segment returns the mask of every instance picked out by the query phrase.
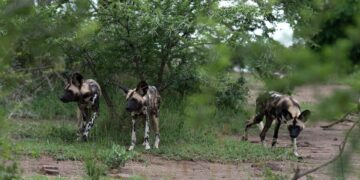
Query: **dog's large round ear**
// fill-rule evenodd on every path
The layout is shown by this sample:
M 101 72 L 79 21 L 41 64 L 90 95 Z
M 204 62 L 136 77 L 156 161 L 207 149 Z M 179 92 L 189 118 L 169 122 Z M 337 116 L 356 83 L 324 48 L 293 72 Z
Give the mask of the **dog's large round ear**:
M 80 87 L 82 85 L 83 81 L 83 77 L 80 73 L 76 72 L 72 75 L 72 79 L 71 77 L 72 81 L 72 83 L 77 86 Z
M 298 119 L 303 122 L 306 122 L 311 114 L 311 111 L 309 110 L 304 110 L 300 115 Z
M 142 96 L 144 96 L 147 92 L 148 88 L 148 84 L 144 81 L 140 81 L 137 86 L 136 89 L 137 92 Z

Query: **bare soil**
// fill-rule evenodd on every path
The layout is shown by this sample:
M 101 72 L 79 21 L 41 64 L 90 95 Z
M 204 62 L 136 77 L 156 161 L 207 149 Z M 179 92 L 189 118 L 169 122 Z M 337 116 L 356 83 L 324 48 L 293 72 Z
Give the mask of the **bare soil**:
M 337 154 L 339 150 L 339 144 L 343 141 L 345 131 L 352 125 L 348 122 L 339 124 L 328 130 L 323 130 L 320 125 L 328 124 L 325 121 L 312 125 L 304 130 L 298 140 L 298 148 L 299 152 L 304 158 L 302 162 L 288 161 L 272 161 L 256 163 L 245 162 L 237 164 L 224 164 L 201 161 L 176 161 L 150 155 L 145 155 L 145 162 L 138 162 L 134 161 L 126 163 L 125 167 L 109 171 L 108 175 L 115 178 L 125 178 L 133 176 L 140 176 L 149 179 L 244 179 L 263 179 L 264 175 L 264 170 L 267 168 L 271 169 L 274 173 L 291 177 L 294 171 L 294 168 L 299 167 L 301 170 L 310 169 L 329 160 Z M 43 174 L 40 170 L 43 165 L 59 166 L 60 176 L 64 176 L 70 179 L 81 179 L 85 174 L 84 166 L 83 162 L 75 161 L 57 161 L 50 157 L 43 155 L 40 159 L 34 159 L 24 158 L 20 164 L 24 176 L 29 176 L 37 174 Z M 295 97 L 301 102 L 317 103 L 321 93 L 322 97 L 330 95 L 336 89 L 342 89 L 347 87 L 339 85 L 329 85 L 327 86 L 307 86 L 296 89 Z M 316 172 L 310 175 L 315 179 L 334 179 L 333 175 L 333 165 Z M 285 128 L 280 130 L 278 141 L 278 147 L 289 147 L 291 143 Z M 354 165 L 354 169 L 360 169 L 360 156 L 351 157 L 350 163 Z M 259 137 L 254 135 L 249 137 L 249 141 L 253 143 L 259 143 Z M 353 173 L 347 173 L 346 179 L 356 179 L 360 176 Z M 270 143 L 273 132 L 269 131 L 267 137 L 268 145 Z M 252 131 L 258 131 L 255 127 Z M 239 142 L 241 136 L 239 135 Z
M 43 172 L 42 169 L 44 166 L 48 166 L 57 167 L 59 170 L 59 176 L 63 177 L 67 177 L 69 179 L 80 179 L 86 175 L 83 162 L 79 161 L 58 161 L 49 156 L 44 155 L 37 159 L 25 157 L 19 162 L 23 177 L 30 176 L 39 175 L 50 175 Z

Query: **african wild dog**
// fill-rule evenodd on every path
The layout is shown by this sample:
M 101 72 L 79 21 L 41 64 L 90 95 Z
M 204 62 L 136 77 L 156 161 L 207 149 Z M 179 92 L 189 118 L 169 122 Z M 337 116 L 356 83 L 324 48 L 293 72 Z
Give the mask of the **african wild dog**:
M 135 89 L 129 89 L 122 87 L 121 88 L 125 93 L 127 102 L 126 106 L 126 110 L 131 113 L 132 121 L 132 127 L 131 144 L 128 150 L 133 150 L 135 146 L 136 142 L 136 119 L 140 118 L 145 121 L 145 128 L 144 141 L 143 146 L 144 144 L 146 150 L 150 149 L 149 140 L 149 134 L 150 128 L 149 130 L 150 117 L 152 120 L 153 126 L 155 130 L 155 139 L 154 148 L 158 148 L 160 140 L 159 127 L 159 120 L 160 96 L 159 92 L 155 86 L 149 86 L 145 81 L 141 81 Z
M 84 79 L 83 76 L 78 73 L 74 73 L 68 80 L 68 82 L 65 87 L 64 91 L 64 95 L 60 99 L 63 103 L 72 102 L 78 102 L 78 108 L 80 112 L 80 118 L 78 118 L 78 129 L 79 127 L 78 136 L 78 140 L 83 139 L 85 142 L 88 138 L 89 132 L 92 127 L 93 127 L 95 119 L 97 118 L 99 111 L 99 99 L 101 95 L 101 89 L 99 85 L 95 80 L 89 79 Z
M 264 126 L 260 135 L 261 142 L 265 145 L 265 139 L 266 133 L 272 124 L 273 120 L 277 119 L 273 137 L 272 146 L 273 148 L 277 142 L 279 128 L 282 123 L 287 124 L 287 128 L 293 144 L 293 151 L 296 157 L 302 158 L 300 157 L 297 151 L 296 139 L 300 133 L 304 128 L 304 124 L 307 120 L 310 114 L 311 114 L 309 110 L 300 111 L 300 107 L 298 102 L 289 95 L 285 95 L 272 91 L 265 93 L 260 95 L 256 100 L 256 116 L 250 121 L 246 125 L 245 129 L 245 133 L 243 137 L 244 140 L 247 140 L 247 131 L 252 125 L 262 123 L 263 117 L 266 116 L 265 126 Z

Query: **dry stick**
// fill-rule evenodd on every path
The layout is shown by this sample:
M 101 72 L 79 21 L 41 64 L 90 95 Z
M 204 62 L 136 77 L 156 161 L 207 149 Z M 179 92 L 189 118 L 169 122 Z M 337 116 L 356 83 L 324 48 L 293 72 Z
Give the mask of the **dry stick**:
M 346 121 L 351 122 L 355 122 L 352 120 L 347 118 L 347 116 L 348 116 L 354 113 L 355 110 L 354 110 L 347 112 L 341 119 L 328 125 L 320 126 L 321 128 L 326 129 L 327 129 L 335 125 Z
M 356 120 L 358 121 L 355 121 L 351 128 L 348 130 L 344 139 L 340 145 L 339 146 L 339 154 L 329 161 L 320 165 L 320 166 L 314 168 L 306 171 L 302 173 L 300 173 L 300 170 L 298 166 L 296 170 L 295 168 L 295 173 L 292 179 L 292 180 L 296 180 L 300 178 L 316 171 L 334 162 L 339 158 L 341 157 L 343 153 L 348 139 L 353 129 L 360 121 L 360 120 Z

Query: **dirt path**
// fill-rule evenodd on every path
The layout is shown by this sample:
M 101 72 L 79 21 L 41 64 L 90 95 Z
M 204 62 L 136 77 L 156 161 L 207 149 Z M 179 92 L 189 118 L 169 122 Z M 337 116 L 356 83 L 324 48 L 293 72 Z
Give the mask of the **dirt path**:
M 149 179 L 238 179 L 242 177 L 254 179 L 262 179 L 265 168 L 269 168 L 276 174 L 291 176 L 294 168 L 299 165 L 300 169 L 309 169 L 330 159 L 338 153 L 338 146 L 341 142 L 344 136 L 344 131 L 351 127 L 351 123 L 346 123 L 340 124 L 329 130 L 322 130 L 319 126 L 325 123 L 320 123 L 306 129 L 298 139 L 299 153 L 304 157 L 304 161 L 299 163 L 292 161 L 272 161 L 257 163 L 239 163 L 238 165 L 228 164 L 213 163 L 202 161 L 176 161 L 150 155 L 145 156 L 145 162 L 128 162 L 125 167 L 118 169 L 111 170 L 108 175 L 116 178 L 123 177 L 140 176 Z M 85 175 L 84 164 L 78 161 L 57 161 L 45 155 L 38 159 L 32 159 L 26 158 L 21 161 L 20 165 L 23 170 L 23 175 L 28 176 L 42 174 L 40 170 L 43 165 L 50 165 L 59 167 L 60 175 L 73 179 L 80 179 Z M 311 175 L 316 179 L 328 179 L 332 177 L 332 169 L 326 168 Z M 286 130 L 282 129 L 279 134 L 278 147 L 288 147 L 290 143 Z M 356 170 L 360 168 L 360 157 L 352 157 L 352 163 Z M 259 143 L 259 138 L 256 136 L 250 136 L 249 141 L 253 143 Z M 267 138 L 268 145 L 272 138 Z M 269 131 L 268 137 L 271 137 L 272 132 Z M 350 176 L 348 179 L 352 179 Z
M 37 175 L 41 175 L 46 174 L 41 171 L 43 166 L 49 166 L 58 167 L 59 169 L 59 175 L 57 176 L 66 177 L 69 179 L 80 179 L 86 175 L 83 162 L 79 161 L 58 161 L 48 156 L 41 156 L 41 157 L 37 159 L 24 157 L 19 163 L 22 174 L 25 177 Z

